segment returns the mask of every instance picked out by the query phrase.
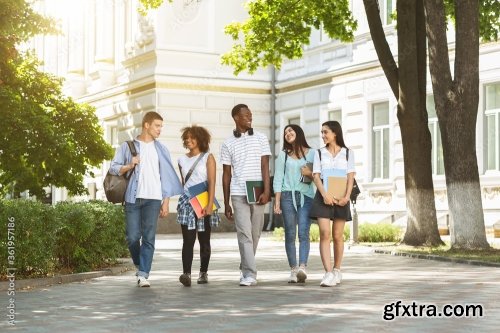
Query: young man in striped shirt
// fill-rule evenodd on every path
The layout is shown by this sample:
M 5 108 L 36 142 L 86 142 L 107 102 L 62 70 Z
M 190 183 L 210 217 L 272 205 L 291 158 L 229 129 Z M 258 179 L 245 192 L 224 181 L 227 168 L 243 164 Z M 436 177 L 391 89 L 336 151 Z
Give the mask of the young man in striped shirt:
M 264 205 L 269 202 L 271 194 L 270 189 L 269 158 L 271 154 L 268 138 L 263 134 L 252 129 L 252 114 L 247 105 L 239 104 L 232 109 L 232 115 L 236 128 L 231 136 L 225 140 L 221 147 L 221 162 L 223 166 L 223 186 L 225 214 L 230 221 L 235 220 L 238 242 L 241 260 L 240 267 L 241 271 L 240 286 L 251 286 L 257 284 L 257 272 L 255 260 L 255 255 L 258 243 L 264 223 Z M 257 199 L 257 204 L 249 204 L 247 200 L 245 182 L 249 180 L 261 180 L 265 183 L 263 192 Z M 230 196 L 234 210 L 234 216 L 229 200 Z

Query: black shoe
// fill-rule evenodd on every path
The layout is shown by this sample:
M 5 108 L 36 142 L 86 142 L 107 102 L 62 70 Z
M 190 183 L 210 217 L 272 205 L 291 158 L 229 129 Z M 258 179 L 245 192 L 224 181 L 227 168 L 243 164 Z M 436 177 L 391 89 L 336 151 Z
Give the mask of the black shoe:
M 197 281 L 198 284 L 204 284 L 208 283 L 208 277 L 207 272 L 200 272 L 199 275 L 199 277 Z
M 184 274 L 180 275 L 179 280 L 183 285 L 187 287 L 191 286 L 191 274 L 189 273 L 182 273 Z

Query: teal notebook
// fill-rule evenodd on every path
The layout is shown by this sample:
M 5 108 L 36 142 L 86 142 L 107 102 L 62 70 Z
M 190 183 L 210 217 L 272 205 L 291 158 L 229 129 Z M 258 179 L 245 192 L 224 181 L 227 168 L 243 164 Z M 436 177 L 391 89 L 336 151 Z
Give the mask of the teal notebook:
M 258 200 L 264 189 L 263 182 L 262 180 L 249 180 L 245 182 L 247 201 L 249 204 L 253 204 L 258 203 Z

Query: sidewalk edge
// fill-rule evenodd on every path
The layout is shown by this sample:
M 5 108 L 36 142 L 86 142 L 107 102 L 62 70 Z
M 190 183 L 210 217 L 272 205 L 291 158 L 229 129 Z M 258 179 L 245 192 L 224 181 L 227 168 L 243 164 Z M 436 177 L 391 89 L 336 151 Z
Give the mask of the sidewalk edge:
M 13 281 L 14 285 L 12 288 L 12 282 L 8 281 L 0 281 L 0 291 L 17 290 L 36 288 L 59 284 L 63 284 L 75 282 L 79 282 L 104 276 L 117 275 L 135 269 L 134 265 L 130 263 L 123 263 L 116 266 L 113 266 L 103 270 L 70 274 L 60 275 L 44 278 L 22 279 Z
M 500 267 L 500 263 L 488 262 L 476 260 L 472 260 L 459 258 L 451 258 L 434 255 L 428 254 L 411 253 L 407 252 L 395 251 L 376 249 L 375 248 L 374 253 L 381 254 L 387 254 L 395 256 L 402 256 L 420 259 L 424 259 L 431 260 L 464 264 L 474 265 L 479 266 L 496 267 Z

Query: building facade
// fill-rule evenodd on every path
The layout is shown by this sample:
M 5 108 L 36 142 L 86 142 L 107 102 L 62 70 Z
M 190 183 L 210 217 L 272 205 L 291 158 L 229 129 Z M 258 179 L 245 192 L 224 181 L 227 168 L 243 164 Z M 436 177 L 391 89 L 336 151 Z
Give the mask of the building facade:
M 274 76 L 271 69 L 262 69 L 253 75 L 241 74 L 235 78 L 231 68 L 220 65 L 220 55 L 231 48 L 232 42 L 223 32 L 224 26 L 233 21 L 241 21 L 247 16 L 242 1 L 176 0 L 143 17 L 137 13 L 137 0 L 47 0 L 36 2 L 39 10 L 60 19 L 64 35 L 39 37 L 32 44 L 44 63 L 44 69 L 66 78 L 65 91 L 80 102 L 90 103 L 96 108 L 108 141 L 115 146 L 139 133 L 143 114 L 148 111 L 158 111 L 165 119 L 161 140 L 168 145 L 175 161 L 184 151 L 180 137 L 181 128 L 193 123 L 208 127 L 213 135 L 211 150 L 218 158 L 220 145 L 235 127 L 229 111 L 235 104 L 244 103 L 251 107 L 255 127 L 269 136 L 276 152 L 281 149 L 283 128 L 290 123 L 296 123 L 304 128 L 309 143 L 315 148 L 321 145 L 320 133 L 321 123 L 332 118 L 342 124 L 347 145 L 355 151 L 358 182 L 362 190 L 357 206 L 361 222 L 376 222 L 384 220 L 405 224 L 406 205 L 401 137 L 396 114 L 397 105 L 378 61 L 369 33 L 362 0 L 351 0 L 351 7 L 359 25 L 354 42 L 347 44 L 329 39 L 322 30 L 314 31 L 302 59 L 286 62 Z M 497 60 L 500 56 L 500 43 L 482 44 L 480 51 L 480 97 L 477 128 L 477 153 L 487 227 L 500 220 L 500 93 L 500 65 Z M 449 221 L 441 143 L 430 83 L 428 90 L 429 127 L 433 142 L 432 164 L 439 224 L 446 225 Z M 380 5 L 387 38 L 393 52 L 397 57 L 397 35 L 391 15 L 395 8 L 395 0 L 382 0 Z M 102 177 L 110 164 L 105 162 L 96 179 L 87 179 L 92 198 L 103 198 Z M 222 197 L 221 179 L 222 167 L 218 165 L 217 197 Z M 64 199 L 66 194 L 59 188 L 54 200 Z M 450 29 L 450 50 L 453 51 L 453 34 Z M 177 202 L 172 200 L 172 210 Z

